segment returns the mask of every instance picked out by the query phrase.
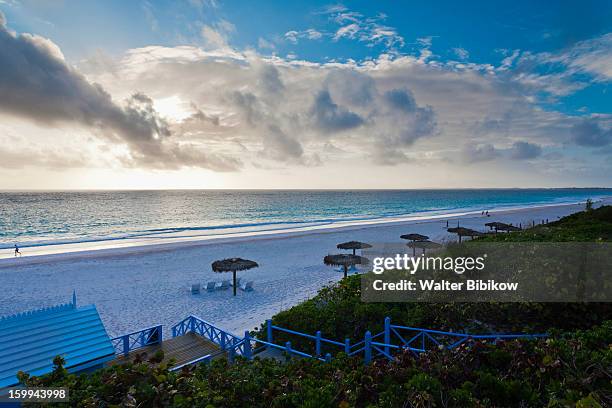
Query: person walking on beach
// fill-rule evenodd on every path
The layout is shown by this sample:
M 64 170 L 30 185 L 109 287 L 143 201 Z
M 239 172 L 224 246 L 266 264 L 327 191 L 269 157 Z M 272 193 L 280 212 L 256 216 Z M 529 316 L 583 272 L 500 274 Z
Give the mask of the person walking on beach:
M 22 255 L 17 244 L 15 244 L 15 257 L 20 256 Z

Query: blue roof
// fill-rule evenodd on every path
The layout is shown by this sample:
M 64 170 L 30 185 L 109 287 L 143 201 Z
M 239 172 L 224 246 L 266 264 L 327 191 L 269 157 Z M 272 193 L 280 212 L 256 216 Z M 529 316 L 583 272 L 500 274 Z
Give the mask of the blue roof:
M 18 384 L 16 373 L 20 371 L 39 376 L 53 371 L 53 358 L 59 354 L 66 360 L 65 368 L 75 372 L 97 365 L 114 358 L 114 349 L 94 304 L 76 308 L 76 302 L 70 303 L 0 318 L 0 388 Z

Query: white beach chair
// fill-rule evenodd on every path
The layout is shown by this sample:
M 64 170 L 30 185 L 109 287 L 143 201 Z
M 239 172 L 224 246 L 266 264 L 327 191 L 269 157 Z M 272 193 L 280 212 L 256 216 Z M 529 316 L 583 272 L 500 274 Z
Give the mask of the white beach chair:
M 245 284 L 244 286 L 240 286 L 240 289 L 246 292 L 248 292 L 253 291 L 253 287 L 254 281 L 250 281 L 246 283 Z
M 216 282 L 208 282 L 206 288 L 207 292 L 214 292 L 216 287 Z
M 217 290 L 225 290 L 229 289 L 230 285 L 230 281 L 228 280 L 223 280 L 219 286 L 217 286 Z
M 196 295 L 196 294 L 200 294 L 201 286 L 199 283 L 197 284 L 192 284 L 191 289 L 191 294 Z

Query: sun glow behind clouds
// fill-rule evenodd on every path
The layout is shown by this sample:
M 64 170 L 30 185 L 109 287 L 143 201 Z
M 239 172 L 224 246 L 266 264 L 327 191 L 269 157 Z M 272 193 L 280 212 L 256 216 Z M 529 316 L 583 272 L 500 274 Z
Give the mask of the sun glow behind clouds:
M 179 96 L 173 96 L 154 100 L 154 108 L 160 115 L 166 118 L 177 122 L 181 122 L 193 113 L 192 109 L 189 103 L 184 101 Z

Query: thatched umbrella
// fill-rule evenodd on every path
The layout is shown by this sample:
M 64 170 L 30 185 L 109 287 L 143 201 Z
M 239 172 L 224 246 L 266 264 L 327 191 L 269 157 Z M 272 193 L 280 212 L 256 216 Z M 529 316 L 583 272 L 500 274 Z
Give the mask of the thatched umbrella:
M 408 247 L 413 248 L 413 252 L 416 248 L 418 248 L 422 249 L 424 255 L 427 248 L 428 249 L 437 249 L 443 247 L 441 244 L 427 240 L 425 241 L 414 241 L 407 244 Z
M 368 259 L 357 255 L 347 254 L 337 254 L 333 255 L 328 255 L 324 257 L 323 261 L 325 265 L 332 266 L 343 266 L 344 277 L 346 278 L 348 274 L 348 268 L 358 264 L 363 265 L 368 263 Z
M 505 224 L 500 222 L 492 222 L 484 224 L 486 225 L 484 226 L 489 227 L 490 230 L 495 230 L 495 232 L 496 232 L 502 228 Z
M 517 231 L 522 230 L 518 227 L 516 227 L 510 224 L 508 224 L 500 222 L 490 222 L 492 223 L 487 223 L 484 225 L 488 227 L 492 230 L 495 229 L 495 232 L 500 231 L 506 231 L 508 232 L 513 231 Z
M 341 243 L 337 245 L 337 248 L 340 249 L 348 250 L 352 250 L 354 256 L 355 254 L 356 256 L 356 250 L 359 249 L 359 250 L 364 249 L 370 248 L 373 246 L 371 245 L 363 242 L 355 241 L 348 241 L 350 242 Z
M 480 236 L 483 236 L 484 234 L 478 231 L 471 229 L 463 227 L 454 227 L 456 228 L 451 228 L 447 229 L 448 232 L 457 234 L 459 238 L 459 242 L 461 242 L 463 236 L 468 236 L 472 238 Z
M 218 273 L 229 272 L 233 272 L 233 295 L 236 296 L 236 271 L 246 270 L 254 268 L 259 266 L 257 262 L 252 261 L 239 258 L 228 258 L 230 259 L 219 260 L 212 263 L 212 267 L 213 271 Z
M 409 234 L 401 235 L 400 238 L 412 241 L 412 243 L 414 243 L 418 241 L 426 241 L 430 238 L 429 237 L 425 235 L 414 233 Z M 416 256 L 416 247 L 412 247 L 413 249 L 413 257 Z
M 506 224 L 503 229 L 504 230 L 506 230 L 508 232 L 517 231 L 521 231 L 522 229 L 518 227 L 514 226 L 510 224 Z

